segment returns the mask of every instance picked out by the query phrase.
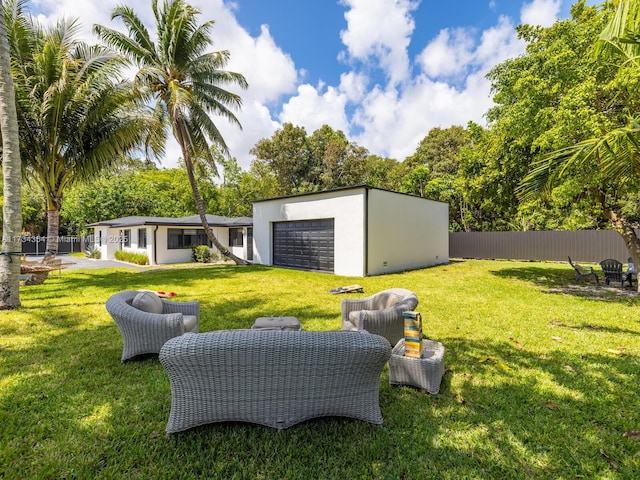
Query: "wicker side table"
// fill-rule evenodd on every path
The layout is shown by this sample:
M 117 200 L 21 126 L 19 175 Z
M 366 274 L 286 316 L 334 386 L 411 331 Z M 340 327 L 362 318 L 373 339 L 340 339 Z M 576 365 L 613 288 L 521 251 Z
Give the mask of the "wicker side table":
M 405 347 L 404 338 L 401 338 L 392 350 L 391 356 L 389 360 L 389 383 L 393 385 L 408 385 L 424 389 L 431 394 L 437 394 L 439 391 L 441 380 L 444 373 L 444 359 L 445 349 L 442 343 L 429 340 L 423 340 L 423 358 L 414 358 L 404 356 Z

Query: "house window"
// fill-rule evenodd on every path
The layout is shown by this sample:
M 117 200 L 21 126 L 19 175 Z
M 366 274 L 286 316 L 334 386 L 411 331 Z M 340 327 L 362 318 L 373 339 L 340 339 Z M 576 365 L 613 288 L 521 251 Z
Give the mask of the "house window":
M 147 229 L 145 228 L 141 228 L 139 229 L 138 230 L 138 248 L 146 248 L 147 246 Z
M 229 247 L 243 247 L 243 228 L 229 228 Z
M 131 230 L 129 229 L 123 229 L 125 230 L 120 230 L 120 234 L 121 248 L 130 247 L 131 243 Z
M 182 249 L 189 248 L 196 245 L 206 245 L 211 246 L 203 229 L 170 229 L 168 231 L 168 249 Z

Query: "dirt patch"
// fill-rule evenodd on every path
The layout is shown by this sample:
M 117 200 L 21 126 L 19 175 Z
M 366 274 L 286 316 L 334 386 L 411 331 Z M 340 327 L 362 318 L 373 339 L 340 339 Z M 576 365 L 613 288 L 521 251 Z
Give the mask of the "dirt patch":
M 639 292 L 634 288 L 624 288 L 601 285 L 589 284 L 583 285 L 569 284 L 565 286 L 550 288 L 546 291 L 553 293 L 569 295 L 573 295 L 600 300 L 614 299 L 623 297 L 637 297 Z

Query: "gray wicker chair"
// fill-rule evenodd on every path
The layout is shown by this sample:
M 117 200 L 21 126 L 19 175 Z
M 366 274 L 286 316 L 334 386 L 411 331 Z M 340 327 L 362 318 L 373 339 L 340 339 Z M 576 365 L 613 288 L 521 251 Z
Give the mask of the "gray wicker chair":
M 371 296 L 359 299 L 342 299 L 342 329 L 350 331 L 363 330 L 383 336 L 394 346 L 404 335 L 404 322 L 402 312 L 414 310 L 418 304 L 418 299 L 415 293 L 405 289 L 395 288 L 379 292 Z
M 140 354 L 158 353 L 165 342 L 170 339 L 181 335 L 188 331 L 196 333 L 199 331 L 199 302 L 178 302 L 161 299 L 163 314 L 148 313 L 133 307 L 132 303 L 139 291 L 129 290 L 112 295 L 106 302 L 106 309 L 114 320 L 120 331 L 123 341 L 122 362 Z M 185 315 L 191 316 L 185 328 Z
M 166 432 L 171 434 L 209 423 L 231 421 L 248 422 L 283 429 L 312 418 L 328 416 L 350 417 L 376 424 L 383 423 L 379 403 L 380 375 L 391 354 L 391 347 L 385 339 L 377 335 L 358 332 L 279 331 L 273 330 L 229 330 L 184 335 L 167 341 L 160 351 L 159 358 L 168 375 L 171 385 L 171 408 Z

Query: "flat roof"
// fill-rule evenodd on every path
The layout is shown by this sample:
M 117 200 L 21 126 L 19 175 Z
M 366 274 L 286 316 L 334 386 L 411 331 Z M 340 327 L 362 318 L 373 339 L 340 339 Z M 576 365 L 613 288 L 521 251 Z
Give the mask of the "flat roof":
M 112 227 L 124 227 L 142 225 L 156 225 L 186 227 L 201 227 L 202 223 L 199 215 L 192 215 L 194 216 L 176 218 L 172 217 L 131 216 L 118 218 L 89 224 L 86 226 L 91 227 L 103 226 Z M 214 227 L 240 227 L 253 225 L 253 219 L 250 217 L 240 217 L 232 218 L 208 214 L 206 216 L 209 226 Z
M 252 203 L 258 203 L 291 198 L 295 198 L 315 195 L 337 193 L 352 190 L 364 189 L 365 190 L 376 190 L 410 197 L 417 198 L 440 203 L 449 203 L 418 196 L 413 194 L 393 191 L 386 189 L 375 187 L 365 184 L 361 184 L 357 185 L 340 187 L 333 189 L 287 195 L 265 199 L 254 200 Z

